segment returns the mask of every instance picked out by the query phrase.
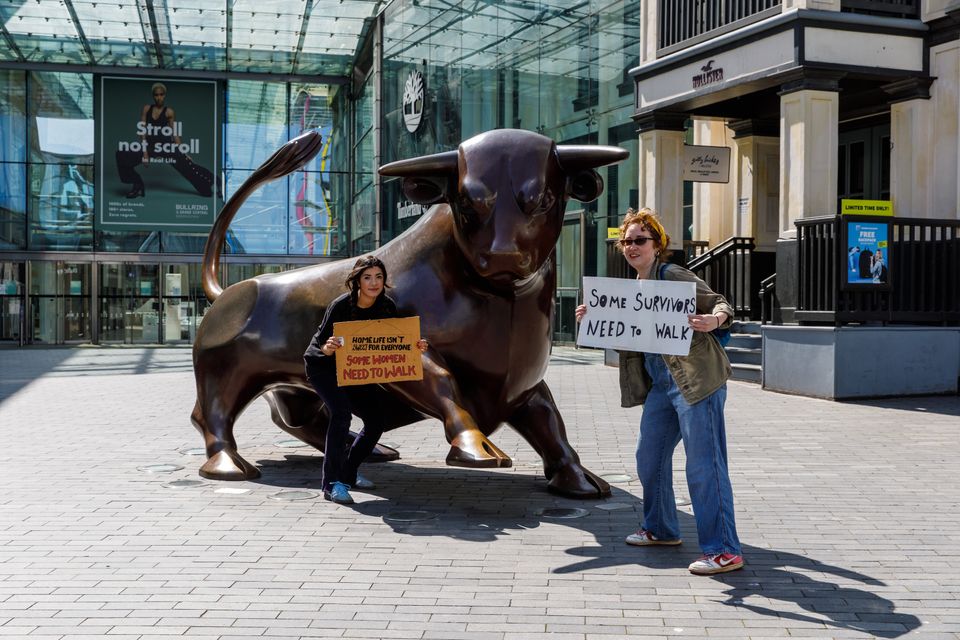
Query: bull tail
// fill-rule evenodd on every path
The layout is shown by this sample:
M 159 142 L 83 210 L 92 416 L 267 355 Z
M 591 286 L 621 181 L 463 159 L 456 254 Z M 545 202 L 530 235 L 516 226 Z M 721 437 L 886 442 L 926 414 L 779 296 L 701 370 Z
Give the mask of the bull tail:
M 221 251 L 226 239 L 228 229 L 238 210 L 250 195 L 264 184 L 285 176 L 301 168 L 317 155 L 322 149 L 322 136 L 316 131 L 310 130 L 282 145 L 275 153 L 250 175 L 224 205 L 209 234 L 205 244 L 201 278 L 204 291 L 210 301 L 214 301 L 223 291 L 219 281 L 219 271 Z

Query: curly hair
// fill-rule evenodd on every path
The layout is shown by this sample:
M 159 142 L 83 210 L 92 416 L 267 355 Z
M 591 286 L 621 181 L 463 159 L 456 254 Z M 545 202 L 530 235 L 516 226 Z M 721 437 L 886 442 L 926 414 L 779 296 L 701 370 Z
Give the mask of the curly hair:
M 645 207 L 637 211 L 629 207 L 626 212 L 623 221 L 619 228 L 619 239 L 624 240 L 627 228 L 631 225 L 638 224 L 648 231 L 654 239 L 658 259 L 665 260 L 672 254 L 669 248 L 670 237 L 666 232 L 657 214 L 654 210 Z
M 353 307 L 357 303 L 360 284 L 360 279 L 364 271 L 370 268 L 377 267 L 382 271 L 384 280 L 384 289 L 379 296 L 382 297 L 389 286 L 387 283 L 388 273 L 385 264 L 378 258 L 371 255 L 359 257 L 345 280 L 345 286 L 350 292 L 350 297 Z

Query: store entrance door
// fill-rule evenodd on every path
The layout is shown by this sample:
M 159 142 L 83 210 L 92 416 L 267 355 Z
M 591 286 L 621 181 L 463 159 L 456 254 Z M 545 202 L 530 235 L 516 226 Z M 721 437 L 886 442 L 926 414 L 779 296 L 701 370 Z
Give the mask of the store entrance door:
M 854 130 L 844 131 L 839 134 L 838 163 L 838 200 L 853 199 L 890 200 L 890 124 L 885 124 Z

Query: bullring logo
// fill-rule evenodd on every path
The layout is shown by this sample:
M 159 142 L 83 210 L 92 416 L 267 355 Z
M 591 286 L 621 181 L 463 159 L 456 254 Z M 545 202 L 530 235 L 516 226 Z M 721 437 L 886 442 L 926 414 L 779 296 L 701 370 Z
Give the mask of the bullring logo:
M 412 133 L 416 132 L 422 119 L 424 104 L 424 84 L 422 75 L 418 70 L 411 71 L 405 83 L 402 100 L 403 118 L 406 129 Z

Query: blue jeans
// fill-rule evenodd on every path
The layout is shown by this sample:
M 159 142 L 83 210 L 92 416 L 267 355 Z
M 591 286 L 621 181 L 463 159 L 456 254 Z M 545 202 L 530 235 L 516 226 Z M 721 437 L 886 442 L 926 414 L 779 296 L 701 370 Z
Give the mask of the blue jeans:
M 645 367 L 652 380 L 651 389 L 643 407 L 636 458 L 638 475 L 643 487 L 643 527 L 659 539 L 680 539 L 680 533 L 673 486 L 672 460 L 675 448 L 682 438 L 687 459 L 686 474 L 701 550 L 705 554 L 731 553 L 741 555 L 741 546 L 736 532 L 732 489 L 728 473 L 724 415 L 726 392 L 725 385 L 703 400 L 691 405 L 685 401 L 662 357 L 657 354 L 645 354 Z

